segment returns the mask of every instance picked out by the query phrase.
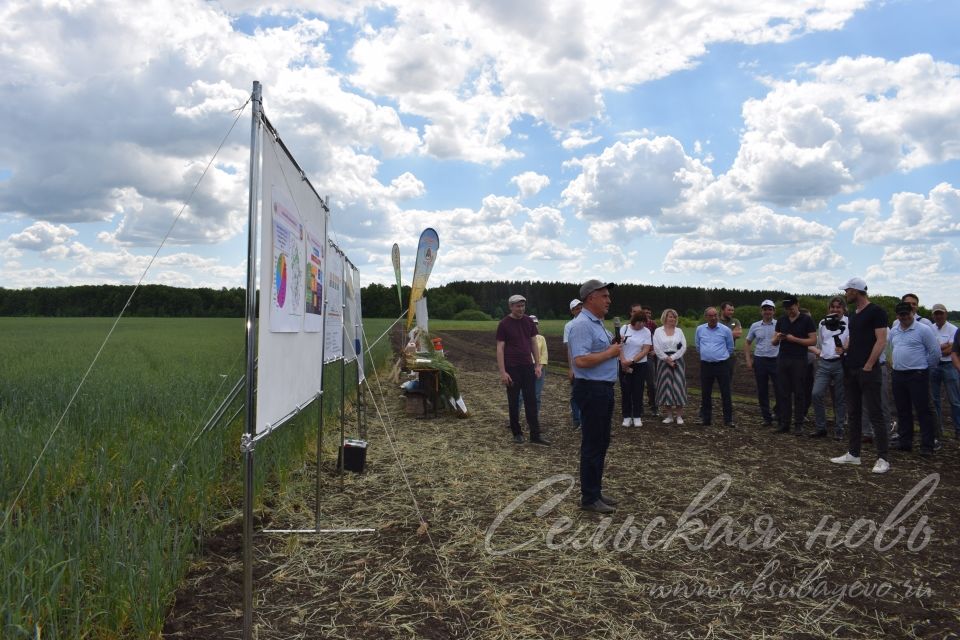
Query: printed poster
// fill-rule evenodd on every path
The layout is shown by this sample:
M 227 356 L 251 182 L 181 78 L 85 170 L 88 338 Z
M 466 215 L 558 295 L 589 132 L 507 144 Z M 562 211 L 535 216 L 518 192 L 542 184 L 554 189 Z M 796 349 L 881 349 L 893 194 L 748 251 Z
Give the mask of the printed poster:
M 304 228 L 291 205 L 292 199 L 281 189 L 275 185 L 272 188 L 273 273 L 271 290 L 270 327 L 271 332 L 291 333 L 300 332 L 302 325 L 305 271 L 304 246 Z
M 323 268 L 324 240 L 307 231 L 307 252 L 308 258 L 307 262 L 305 296 L 305 311 L 303 329 L 307 332 L 320 332 L 323 328 L 323 291 L 324 273 Z
M 343 257 L 333 245 L 329 245 L 326 268 L 326 313 L 324 333 L 324 360 L 328 362 L 343 358 Z

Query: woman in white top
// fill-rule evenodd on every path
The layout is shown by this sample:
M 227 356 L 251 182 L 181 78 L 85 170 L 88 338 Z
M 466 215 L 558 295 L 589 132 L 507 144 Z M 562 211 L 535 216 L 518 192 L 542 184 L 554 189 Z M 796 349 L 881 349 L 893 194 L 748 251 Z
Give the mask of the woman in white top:
M 649 330 L 646 326 L 647 316 L 639 306 L 634 306 L 630 320 L 630 324 L 623 326 L 620 331 L 622 344 L 620 377 L 622 404 L 623 427 L 642 427 L 643 403 L 643 395 L 646 378 L 647 356 L 652 347 L 652 338 Z
M 669 424 L 675 421 L 679 426 L 683 424 L 682 410 L 687 400 L 685 373 L 685 365 L 683 359 L 687 346 L 683 331 L 678 326 L 678 313 L 672 309 L 665 309 L 661 316 L 662 326 L 655 330 L 652 341 L 654 352 L 657 356 L 656 385 L 656 396 L 657 402 L 665 416 L 663 423 Z

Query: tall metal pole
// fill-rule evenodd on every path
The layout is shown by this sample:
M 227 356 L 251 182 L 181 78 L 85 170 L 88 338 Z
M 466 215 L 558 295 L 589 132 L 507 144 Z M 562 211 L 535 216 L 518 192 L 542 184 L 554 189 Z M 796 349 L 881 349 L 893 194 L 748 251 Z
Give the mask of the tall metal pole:
M 318 400 L 318 412 L 319 410 L 317 437 L 315 497 L 315 529 L 319 532 L 321 516 L 320 510 L 321 482 L 321 464 L 324 418 L 323 412 L 324 398 L 324 388 L 326 384 L 326 376 L 322 374 L 325 367 L 325 344 L 328 298 L 328 291 L 324 290 L 322 294 L 323 298 L 323 320 L 322 324 L 323 328 L 321 339 L 321 388 Z M 329 249 L 326 230 L 328 229 L 329 215 L 324 211 L 324 239 L 323 256 L 324 280 L 326 280 L 326 273 L 329 269 L 329 264 L 327 260 L 327 253 Z
M 357 318 L 355 318 L 355 331 L 354 348 L 356 352 L 357 362 L 356 388 L 357 394 L 356 399 L 358 430 L 359 438 L 365 441 L 367 436 L 365 426 L 361 412 L 362 399 L 361 396 L 362 392 L 361 383 L 361 368 L 363 364 L 363 352 L 360 328 L 360 324 Z
M 343 491 L 343 474 L 345 470 L 345 449 L 344 445 L 345 431 L 345 368 L 346 354 L 345 339 L 346 337 L 344 320 L 346 307 L 346 302 L 344 294 L 346 288 L 344 276 L 345 270 L 345 260 L 341 259 L 341 326 L 342 330 L 341 335 L 341 379 L 340 418 L 340 463 L 339 467 L 340 483 L 340 490 Z
M 243 640 L 253 640 L 253 522 L 254 480 L 254 438 L 256 433 L 255 388 L 257 274 L 256 269 L 256 256 L 260 171 L 260 138 L 262 115 L 262 98 L 260 81 L 253 81 L 252 112 L 248 225 L 247 287 L 246 296 L 246 371 L 245 430 L 241 444 L 244 460 L 244 512 L 243 535 Z

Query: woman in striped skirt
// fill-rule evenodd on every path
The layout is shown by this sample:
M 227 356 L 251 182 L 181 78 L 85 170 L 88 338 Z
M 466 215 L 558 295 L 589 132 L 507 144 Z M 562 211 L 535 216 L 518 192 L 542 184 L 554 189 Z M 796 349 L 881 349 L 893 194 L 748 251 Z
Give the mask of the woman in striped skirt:
M 683 357 L 687 347 L 684 333 L 678 326 L 678 313 L 672 309 L 665 309 L 661 316 L 661 327 L 657 328 L 653 335 L 653 348 L 656 355 L 656 401 L 665 417 L 662 423 L 671 424 L 675 419 L 678 426 L 683 424 L 682 412 L 687 399 L 684 362 Z

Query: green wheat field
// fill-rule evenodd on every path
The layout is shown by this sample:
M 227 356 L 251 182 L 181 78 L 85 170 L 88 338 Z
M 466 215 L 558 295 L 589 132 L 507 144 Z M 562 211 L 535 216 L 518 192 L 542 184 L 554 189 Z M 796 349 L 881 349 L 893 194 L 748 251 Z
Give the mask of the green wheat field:
M 239 442 L 244 414 L 206 431 L 201 428 L 244 371 L 243 319 L 121 319 L 54 436 L 50 437 L 114 320 L 107 318 L 0 318 L 0 574 L 0 638 L 146 638 L 159 636 L 165 612 L 202 536 L 217 514 L 242 508 L 242 472 Z M 284 474 L 314 449 L 316 411 L 306 411 L 257 447 L 257 484 L 283 482 Z M 339 413 L 340 386 L 345 379 L 348 398 L 355 390 L 356 368 L 332 363 L 325 370 L 325 413 Z M 365 321 L 365 331 L 371 341 L 389 326 L 390 320 Z M 389 356 L 390 343 L 386 338 L 373 351 L 380 364 Z M 233 417 L 243 405 L 237 400 L 227 415 Z

